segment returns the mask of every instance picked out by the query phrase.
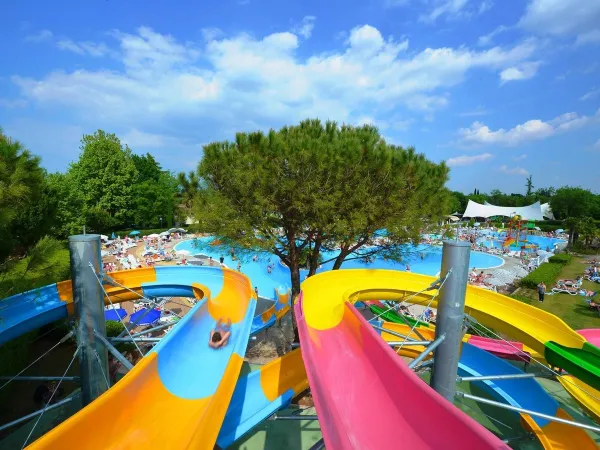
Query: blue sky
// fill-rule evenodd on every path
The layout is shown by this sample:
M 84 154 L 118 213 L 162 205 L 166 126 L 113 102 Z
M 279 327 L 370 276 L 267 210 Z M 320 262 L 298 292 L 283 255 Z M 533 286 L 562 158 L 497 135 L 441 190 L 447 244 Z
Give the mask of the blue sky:
M 452 168 L 450 188 L 466 191 L 499 189 L 522 193 L 526 176 L 532 174 L 535 187 L 569 184 L 600 190 L 600 2 L 596 0 L 417 0 L 290 0 L 152 1 L 146 0 L 36 1 L 24 0 L 4 5 L 0 39 L 0 124 L 6 133 L 24 142 L 33 152 L 41 155 L 46 169 L 63 171 L 78 156 L 80 136 L 100 128 L 115 133 L 136 152 L 152 152 L 164 167 L 176 171 L 193 169 L 202 155 L 202 145 L 214 140 L 233 139 L 235 132 L 279 127 L 311 116 L 354 124 L 374 123 L 391 143 L 414 146 L 435 161 L 446 160 Z

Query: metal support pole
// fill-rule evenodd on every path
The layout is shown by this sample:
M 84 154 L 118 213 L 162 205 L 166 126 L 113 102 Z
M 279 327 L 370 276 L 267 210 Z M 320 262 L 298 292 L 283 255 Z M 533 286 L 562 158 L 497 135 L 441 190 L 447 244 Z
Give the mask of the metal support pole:
M 477 376 L 457 377 L 456 382 L 464 382 L 496 380 L 520 379 L 551 376 L 553 374 L 533 373 L 522 373 L 520 374 L 491 375 L 487 376 Z
M 68 397 L 54 404 L 48 406 L 15 420 L 0 426 L 0 432 L 6 429 L 19 424 L 39 415 L 47 411 L 54 409 L 72 401 L 72 397 Z
M 413 329 L 413 326 L 404 315 L 398 312 L 396 312 L 400 319 L 417 335 L 419 339 L 423 340 L 427 339 L 418 331 L 418 327 L 416 325 Z
M 388 345 L 393 346 L 405 346 L 403 347 L 410 346 L 415 346 L 428 345 L 432 343 L 434 341 L 408 341 L 410 342 L 402 341 L 387 341 Z
M 272 420 L 299 420 L 303 421 L 314 420 L 318 420 L 318 417 L 315 415 L 299 415 L 279 416 L 275 415 Z
M 80 378 L 76 376 L 67 376 L 63 377 L 59 376 L 15 376 L 17 377 L 0 376 L 0 380 L 25 381 L 58 381 L 62 380 L 64 381 L 79 382 Z
M 425 349 L 421 354 L 420 354 L 412 361 L 408 364 L 409 370 L 414 368 L 433 351 L 441 345 L 444 341 L 446 336 L 442 334 L 429 345 Z
M 137 342 L 159 342 L 163 339 L 161 338 L 136 338 L 132 339 L 128 337 L 126 338 L 109 338 L 109 341 L 113 343 L 130 343 L 134 341 Z
M 325 445 L 324 438 L 323 438 L 310 447 L 309 450 L 320 450 L 325 449 Z
M 535 435 L 532 433 L 528 433 L 526 434 L 521 436 L 517 436 L 504 439 L 503 442 L 507 444 L 531 440 L 535 440 Z
M 161 330 L 175 325 L 178 322 L 172 322 L 164 324 L 142 331 L 131 335 L 134 338 L 142 336 L 146 334 Z
M 133 364 L 118 351 L 106 338 L 98 333 L 96 333 L 96 336 L 113 356 L 129 371 L 133 368 Z
M 585 424 L 549 415 L 525 409 L 502 403 L 476 396 L 457 391 L 456 396 L 461 397 L 505 409 L 543 418 L 549 420 L 569 425 L 599 433 L 600 433 L 600 427 Z
M 104 312 L 104 300 L 102 287 L 98 281 L 97 276 L 101 271 L 102 264 L 101 257 L 100 235 L 91 234 L 69 236 L 69 245 L 73 292 L 73 299 L 76 327 L 77 340 L 81 350 L 79 354 L 80 371 L 82 386 L 82 403 L 85 407 L 108 389 L 105 379 L 108 373 L 108 359 L 107 350 L 96 337 L 95 330 L 102 336 L 106 335 Z
M 436 350 L 431 380 L 431 385 L 438 393 L 452 403 L 456 389 L 456 380 L 464 314 L 465 299 L 468 276 L 470 249 L 470 243 L 463 241 L 444 241 L 443 248 L 441 276 L 444 281 L 439 293 L 438 310 L 436 322 L 436 339 L 443 335 L 447 337 Z
M 373 324 L 371 324 L 373 328 L 380 331 L 385 332 L 394 336 L 398 337 L 411 341 L 417 342 L 418 340 L 396 332 Z

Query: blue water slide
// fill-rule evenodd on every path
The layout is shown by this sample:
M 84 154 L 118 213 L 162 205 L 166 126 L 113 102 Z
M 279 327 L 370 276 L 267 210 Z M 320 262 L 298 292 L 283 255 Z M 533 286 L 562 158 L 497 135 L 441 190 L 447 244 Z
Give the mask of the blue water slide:
M 497 398 L 513 406 L 543 413 L 555 417 L 559 405 L 534 378 L 521 378 L 519 379 L 489 380 L 475 382 Z M 459 362 L 459 376 L 476 376 L 520 374 L 524 373 L 520 369 L 494 355 L 467 343 L 463 343 L 461 356 Z M 541 428 L 548 423 L 546 419 L 535 417 L 534 419 Z
M 37 329 L 55 321 L 68 317 L 67 304 L 60 299 L 56 283 L 47 286 L 21 293 L 0 301 L 0 346 L 24 334 Z

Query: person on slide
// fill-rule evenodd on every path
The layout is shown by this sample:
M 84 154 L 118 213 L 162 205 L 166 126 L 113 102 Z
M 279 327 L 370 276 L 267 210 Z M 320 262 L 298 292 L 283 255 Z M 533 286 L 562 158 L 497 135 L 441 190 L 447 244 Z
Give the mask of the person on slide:
M 231 320 L 227 318 L 226 322 L 222 317 L 217 322 L 214 330 L 212 330 L 210 334 L 209 345 L 211 348 L 218 349 L 226 345 L 231 334 L 230 328 L 231 326 Z

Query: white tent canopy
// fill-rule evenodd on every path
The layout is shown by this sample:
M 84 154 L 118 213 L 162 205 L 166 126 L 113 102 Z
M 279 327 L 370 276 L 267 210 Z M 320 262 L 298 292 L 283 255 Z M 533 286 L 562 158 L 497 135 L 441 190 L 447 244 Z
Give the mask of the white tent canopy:
M 551 207 L 549 203 L 545 203 L 541 205 L 541 207 L 542 213 L 544 217 L 550 219 L 554 219 L 554 216 Z
M 518 214 L 523 220 L 544 220 L 541 206 L 539 201 L 531 205 L 522 207 L 504 207 L 487 204 L 480 204 L 473 201 L 469 200 L 468 204 L 463 216 L 471 218 L 478 217 L 482 217 L 486 218 L 496 216 L 500 216 L 511 217 Z

